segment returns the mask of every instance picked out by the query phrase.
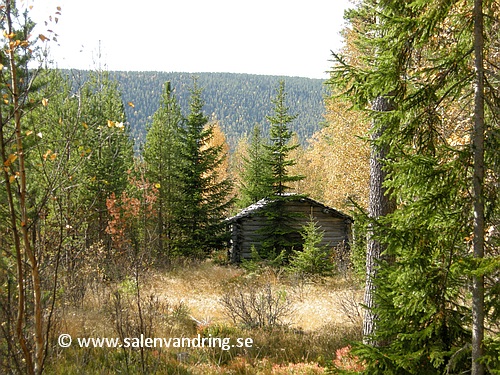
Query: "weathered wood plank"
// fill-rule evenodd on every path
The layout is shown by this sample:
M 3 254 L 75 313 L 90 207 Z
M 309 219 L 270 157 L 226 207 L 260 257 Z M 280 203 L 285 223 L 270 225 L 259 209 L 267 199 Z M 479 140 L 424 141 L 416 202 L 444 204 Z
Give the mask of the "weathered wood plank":
M 321 245 L 326 245 L 331 247 L 335 247 L 351 238 L 351 219 L 347 216 L 333 209 L 327 207 L 311 199 L 300 198 L 293 201 L 287 201 L 285 205 L 285 210 L 298 215 L 289 222 L 290 227 L 294 228 L 297 232 L 301 232 L 303 226 L 309 222 L 311 214 L 323 233 L 324 237 Z M 233 249 L 235 249 L 240 253 L 232 255 L 232 259 L 250 258 L 252 245 L 259 249 L 264 236 L 259 232 L 266 227 L 265 222 L 267 219 L 260 211 L 253 211 L 248 214 L 237 218 L 237 225 L 231 225 L 232 230 L 231 237 L 233 241 Z

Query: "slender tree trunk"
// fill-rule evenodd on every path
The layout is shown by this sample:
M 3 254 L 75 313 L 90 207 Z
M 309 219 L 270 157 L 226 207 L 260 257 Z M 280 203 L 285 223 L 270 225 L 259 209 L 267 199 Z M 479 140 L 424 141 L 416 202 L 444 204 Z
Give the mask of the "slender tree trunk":
M 483 189 L 484 175 L 484 75 L 483 52 L 484 48 L 483 25 L 482 0 L 474 0 L 474 57 L 476 80 L 475 87 L 473 148 L 474 162 L 473 185 L 474 209 L 474 235 L 473 246 L 474 258 L 478 261 L 484 257 L 484 227 L 485 229 Z M 472 375 L 483 375 L 485 370 L 483 365 L 477 361 L 483 354 L 484 322 L 484 275 L 474 275 L 473 279 L 472 302 Z
M 164 214 L 163 209 L 163 196 L 162 191 L 160 191 L 158 197 L 158 249 L 158 253 L 159 257 L 163 258 L 165 256 L 164 251 L 164 222 L 163 218 Z M 161 185 L 160 184 L 160 189 L 165 189 L 165 187 Z
M 21 126 L 21 112 L 19 96 L 20 96 L 18 83 L 15 50 L 16 48 L 12 47 L 8 50 L 10 67 L 12 97 L 14 109 L 13 115 L 15 128 L 15 134 L 17 154 L 19 165 L 19 201 L 21 236 L 24 248 L 24 252 L 28 259 L 30 267 L 30 274 L 33 285 L 33 299 L 34 333 L 35 346 L 34 355 L 34 363 L 27 363 L 32 357 L 25 354 L 26 364 L 28 373 L 33 373 L 38 374 L 42 372 L 43 365 L 45 341 L 44 339 L 42 310 L 41 285 L 38 262 L 30 242 L 28 226 L 29 228 L 26 195 L 27 181 L 26 177 L 24 149 L 22 140 L 23 138 Z M 9 35 L 13 32 L 11 13 L 11 1 L 6 1 L 6 16 Z M 28 276 L 21 273 L 17 275 L 20 278 Z M 23 346 L 24 337 L 19 343 Z
M 369 204 L 369 215 L 373 220 L 393 212 L 395 206 L 394 202 L 387 196 L 387 192 L 383 185 L 386 175 L 383 169 L 384 164 L 383 161 L 387 155 L 387 147 L 383 146 L 376 146 L 376 142 L 382 134 L 384 127 L 379 125 L 374 121 L 371 129 L 375 129 L 372 134 L 372 141 L 370 161 L 370 181 Z M 374 333 L 376 329 L 376 322 L 377 318 L 373 311 L 374 303 L 374 294 L 375 290 L 374 281 L 377 276 L 377 271 L 378 263 L 382 258 L 383 246 L 380 242 L 373 238 L 373 228 L 371 223 L 367 235 L 366 272 L 366 280 L 364 302 L 366 308 L 363 319 L 363 336 L 366 343 L 377 345 L 379 344 L 372 341 L 367 337 Z M 390 97 L 385 97 L 381 96 L 376 98 L 372 106 L 373 111 L 390 111 L 394 109 L 394 105 Z
M 10 223 L 14 242 L 16 257 L 16 265 L 17 287 L 18 291 L 17 302 L 16 336 L 22 351 L 25 361 L 28 365 L 32 363 L 32 358 L 31 353 L 27 345 L 23 330 L 25 319 L 25 293 L 26 295 L 24 280 L 23 254 L 19 232 L 17 225 L 17 220 L 18 220 L 13 197 L 14 193 L 11 185 L 10 178 L 6 168 L 4 168 L 4 173 L 10 218 Z M 3 128 L 3 120 L 0 130 L 1 151 L 2 161 L 4 166 L 8 164 L 7 161 L 8 160 L 5 148 Z M 34 373 L 28 369 L 28 373 Z

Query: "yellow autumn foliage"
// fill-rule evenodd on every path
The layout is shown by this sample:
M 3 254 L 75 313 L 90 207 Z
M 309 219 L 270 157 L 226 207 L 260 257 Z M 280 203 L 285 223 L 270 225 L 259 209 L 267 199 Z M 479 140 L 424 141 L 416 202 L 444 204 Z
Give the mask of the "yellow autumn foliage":
M 218 121 L 214 120 L 205 125 L 212 128 L 212 136 L 202 148 L 202 150 L 207 149 L 211 147 L 222 147 L 221 155 L 224 155 L 225 157 L 221 164 L 220 164 L 216 170 L 217 178 L 216 184 L 220 182 L 227 179 L 229 174 L 229 161 L 228 157 L 229 153 L 229 146 L 227 142 L 226 137 Z
M 369 120 L 359 111 L 351 111 L 348 104 L 339 99 L 333 98 L 326 101 L 326 117 L 327 126 L 315 133 L 309 141 L 309 146 L 298 160 L 298 166 L 306 178 L 302 183 L 301 190 L 312 197 L 336 208 L 345 209 L 350 205 L 350 199 L 354 200 L 363 207 L 367 207 L 369 188 L 369 144 L 366 139 L 369 127 Z

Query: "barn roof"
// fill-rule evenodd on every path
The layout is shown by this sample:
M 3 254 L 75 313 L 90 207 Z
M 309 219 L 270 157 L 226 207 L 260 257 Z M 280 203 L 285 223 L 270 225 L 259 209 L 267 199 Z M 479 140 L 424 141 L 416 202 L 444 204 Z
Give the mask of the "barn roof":
M 331 215 L 353 221 L 352 217 L 337 210 L 333 208 L 327 206 L 311 198 L 301 195 L 291 194 L 287 194 L 293 200 L 303 202 L 307 202 L 313 206 L 320 207 L 324 213 L 331 214 Z M 269 204 L 273 202 L 273 200 L 268 198 L 263 198 L 257 202 L 243 209 L 236 215 L 225 220 L 230 223 L 243 218 L 251 217 L 255 213 L 263 209 Z

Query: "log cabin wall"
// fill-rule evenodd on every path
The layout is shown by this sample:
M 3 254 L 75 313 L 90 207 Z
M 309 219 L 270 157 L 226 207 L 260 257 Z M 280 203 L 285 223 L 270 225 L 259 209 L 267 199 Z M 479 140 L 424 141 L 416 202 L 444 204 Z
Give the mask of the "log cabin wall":
M 285 210 L 298 214 L 291 226 L 297 229 L 298 234 L 302 229 L 309 221 L 312 214 L 324 236 L 321 245 L 332 247 L 336 247 L 343 243 L 348 245 L 351 241 L 351 225 L 353 221 L 349 216 L 337 211 L 309 198 L 303 198 L 287 201 Z M 250 259 L 252 246 L 259 250 L 263 238 L 261 231 L 264 227 L 266 218 L 261 212 L 266 203 L 261 201 L 256 204 L 247 208 L 233 218 L 228 219 L 228 225 L 231 232 L 231 239 L 230 260 L 233 262 L 239 262 L 243 259 Z

